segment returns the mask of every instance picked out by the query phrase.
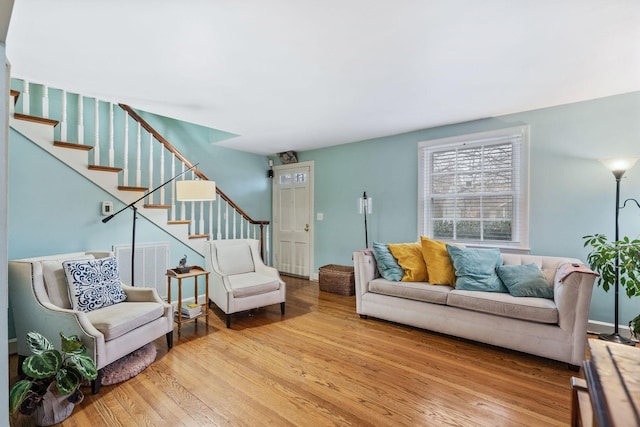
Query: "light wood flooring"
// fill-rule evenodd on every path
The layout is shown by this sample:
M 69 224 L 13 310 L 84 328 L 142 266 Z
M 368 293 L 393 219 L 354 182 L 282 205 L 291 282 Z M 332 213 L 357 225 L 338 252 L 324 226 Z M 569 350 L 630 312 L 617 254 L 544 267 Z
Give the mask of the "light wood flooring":
M 173 350 L 167 352 L 165 338 L 154 341 L 158 354 L 156 361 L 136 377 L 120 384 L 103 387 L 98 395 L 88 395 L 61 427 L 140 426 L 415 426 L 568 426 L 570 418 L 570 377 L 583 375 L 569 370 L 566 364 L 470 342 L 376 319 L 362 320 L 355 312 L 355 298 L 319 292 L 317 282 L 285 277 L 287 284 L 286 314 L 281 318 L 279 304 L 233 316 L 231 329 L 226 329 L 222 313 L 216 307 L 206 326 L 203 320 L 185 325 L 179 338 L 176 331 Z M 18 415 L 10 419 L 13 426 L 33 425 L 30 418 Z M 10 382 L 16 382 L 16 355 L 10 357 Z

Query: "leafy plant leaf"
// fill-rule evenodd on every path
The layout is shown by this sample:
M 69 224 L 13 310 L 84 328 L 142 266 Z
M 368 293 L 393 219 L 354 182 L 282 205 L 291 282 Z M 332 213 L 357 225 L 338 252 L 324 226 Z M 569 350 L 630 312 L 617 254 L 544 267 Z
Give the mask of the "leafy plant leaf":
M 14 414 L 28 393 L 31 388 L 32 382 L 27 380 L 20 380 L 11 388 L 9 398 L 9 410 L 10 414 Z
M 32 353 L 36 354 L 40 354 L 45 351 L 54 349 L 54 346 L 49 342 L 47 338 L 40 334 L 32 331 L 27 333 L 26 340 L 27 344 L 32 352 Z
M 26 358 L 23 364 L 23 372 L 30 377 L 37 379 L 42 379 L 52 377 L 59 370 L 62 365 L 62 356 L 57 350 L 53 349 L 54 350 L 47 350 L 40 354 L 33 355 Z

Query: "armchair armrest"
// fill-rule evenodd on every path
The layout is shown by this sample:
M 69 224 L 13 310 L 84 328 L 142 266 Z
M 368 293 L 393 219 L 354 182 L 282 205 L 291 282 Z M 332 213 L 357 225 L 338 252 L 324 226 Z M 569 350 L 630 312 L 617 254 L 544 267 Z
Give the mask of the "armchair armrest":
M 121 283 L 121 287 L 127 296 L 127 301 L 132 302 L 156 302 L 162 304 L 168 304 L 160 298 L 156 290 L 152 288 L 134 287 Z

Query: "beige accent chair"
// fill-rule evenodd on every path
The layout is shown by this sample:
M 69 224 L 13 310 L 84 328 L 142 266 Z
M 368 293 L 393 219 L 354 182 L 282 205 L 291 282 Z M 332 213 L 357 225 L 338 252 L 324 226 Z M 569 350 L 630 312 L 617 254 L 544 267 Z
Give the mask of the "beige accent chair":
M 281 315 L 285 314 L 285 301 L 286 295 L 285 282 L 281 280 L 279 273 L 276 269 L 265 265 L 260 255 L 259 241 L 254 239 L 228 239 L 207 241 L 204 248 L 206 269 L 211 272 L 210 300 L 226 314 L 226 325 L 229 329 L 231 314 L 264 306 L 280 303 Z
M 127 296 L 125 301 L 89 312 L 74 311 L 70 302 L 63 265 L 63 261 L 93 259 L 111 256 L 111 252 L 79 252 L 9 261 L 8 269 L 9 297 L 14 319 L 19 359 L 19 372 L 23 361 L 30 353 L 26 340 L 27 332 L 34 331 L 41 333 L 55 346 L 59 349 L 61 332 L 68 336 L 77 335 L 87 348 L 87 353 L 95 362 L 99 375 L 92 383 L 93 394 L 98 393 L 101 379 L 100 369 L 162 336 L 166 334 L 168 349 L 173 346 L 173 311 L 171 306 L 159 298 L 155 289 L 121 285 Z

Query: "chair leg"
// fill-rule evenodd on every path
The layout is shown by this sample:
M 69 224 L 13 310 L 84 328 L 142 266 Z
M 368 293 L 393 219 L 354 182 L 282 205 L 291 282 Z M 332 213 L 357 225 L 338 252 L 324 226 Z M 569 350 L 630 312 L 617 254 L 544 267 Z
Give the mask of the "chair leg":
M 280 305 L 281 310 L 281 314 L 284 315 L 285 313 L 285 302 L 281 302 Z
M 226 328 L 230 328 L 231 320 L 231 316 L 230 314 L 226 314 Z
M 96 378 L 97 379 L 92 380 L 91 384 L 92 394 L 98 394 L 100 389 L 102 376 L 102 370 L 98 370 L 98 374 Z
M 169 350 L 173 347 L 173 331 L 171 331 L 166 334 L 166 336 L 167 346 Z

